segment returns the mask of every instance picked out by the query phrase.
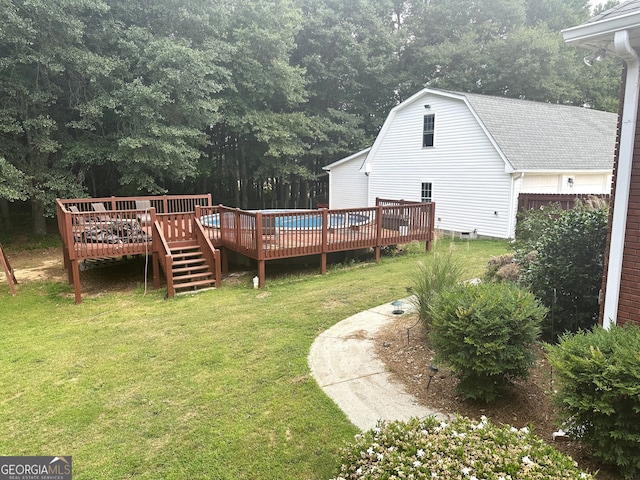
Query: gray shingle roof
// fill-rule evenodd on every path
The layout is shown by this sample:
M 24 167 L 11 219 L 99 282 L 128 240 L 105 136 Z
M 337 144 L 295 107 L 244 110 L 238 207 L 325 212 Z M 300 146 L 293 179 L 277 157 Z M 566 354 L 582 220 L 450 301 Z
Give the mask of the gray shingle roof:
M 640 0 L 628 0 L 591 18 L 587 23 L 591 23 L 596 22 L 602 20 L 609 19 L 621 16 L 630 13 L 638 11 L 640 8 Z
M 612 169 L 613 165 L 617 123 L 617 114 L 577 107 L 466 93 L 458 93 L 465 96 L 514 169 L 519 170 L 601 170 Z

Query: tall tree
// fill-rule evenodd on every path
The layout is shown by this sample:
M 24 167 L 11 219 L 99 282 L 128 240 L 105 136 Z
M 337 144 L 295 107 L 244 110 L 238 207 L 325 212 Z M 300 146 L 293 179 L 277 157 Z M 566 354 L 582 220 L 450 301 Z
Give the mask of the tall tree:
M 295 168 L 295 158 L 303 152 L 306 146 L 303 138 L 312 127 L 298 108 L 306 99 L 303 70 L 289 63 L 290 53 L 294 46 L 294 37 L 300 25 L 299 13 L 288 0 L 239 0 L 233 2 L 233 14 L 222 34 L 231 47 L 222 63 L 231 73 L 231 84 L 219 95 L 223 105 L 223 114 L 218 122 L 213 122 L 210 130 L 212 143 L 216 148 L 209 148 L 209 158 L 205 165 L 204 176 L 223 176 L 229 180 L 228 192 L 233 198 L 218 198 L 242 207 L 256 206 L 259 200 L 256 193 L 278 187 L 274 180 L 283 178 Z
M 309 147 L 297 161 L 300 167 L 308 172 L 308 189 L 297 193 L 308 195 L 317 175 L 322 172 L 321 167 L 345 155 L 370 144 L 377 133 L 389 110 L 395 103 L 395 87 L 398 80 L 392 76 L 397 58 L 394 44 L 393 3 L 389 1 L 369 0 L 356 0 L 349 2 L 338 0 L 296 0 L 303 15 L 303 26 L 296 38 L 296 48 L 292 55 L 292 62 L 304 68 L 308 101 L 304 107 L 306 115 L 319 127 L 313 136 L 307 139 Z
M 60 161 L 63 145 L 68 139 L 65 124 L 75 99 L 71 93 L 81 91 L 83 64 L 94 60 L 81 55 L 85 25 L 82 18 L 105 11 L 106 6 L 99 0 L 65 0 L 61 2 L 2 0 L 1 9 L 5 16 L 0 33 L 0 136 L 0 153 L 13 167 L 24 183 L 24 189 L 31 201 L 34 223 L 34 234 L 46 233 L 46 225 L 44 221 L 45 205 L 53 205 L 53 199 L 58 195 L 78 195 L 82 193 L 77 177 Z
M 403 8 L 410 13 L 401 30 L 405 46 L 401 50 L 400 75 L 404 79 L 399 89 L 403 98 L 426 86 L 535 100 L 590 106 L 594 108 L 612 109 L 611 96 L 615 98 L 619 80 L 608 70 L 593 71 L 587 75 L 579 68 L 582 64 L 575 49 L 564 44 L 559 30 L 586 20 L 590 14 L 586 0 L 478 0 L 432 0 L 428 2 L 412 0 Z M 584 80 L 588 76 L 597 83 L 596 89 Z
M 229 72 L 220 66 L 224 52 L 229 51 L 226 43 L 222 41 L 220 28 L 225 19 L 223 5 L 197 0 L 142 2 L 110 0 L 109 10 L 99 17 L 94 17 L 95 27 L 87 37 L 87 45 L 97 54 L 111 60 L 92 82 L 88 101 L 77 108 L 78 119 L 71 123 L 77 140 L 66 156 L 70 163 L 76 164 L 85 172 L 94 195 L 148 193 L 165 193 L 167 183 L 179 184 L 196 176 L 198 161 L 206 141 L 205 128 L 219 117 L 218 111 L 221 101 L 215 98 L 228 83 Z

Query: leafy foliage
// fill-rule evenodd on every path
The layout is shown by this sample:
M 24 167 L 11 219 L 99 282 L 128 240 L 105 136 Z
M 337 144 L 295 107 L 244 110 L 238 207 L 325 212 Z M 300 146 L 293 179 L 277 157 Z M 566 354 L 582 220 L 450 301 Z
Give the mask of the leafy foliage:
M 539 333 L 539 326 L 547 311 L 531 293 L 511 283 L 485 283 L 476 285 L 462 285 L 442 292 L 433 301 L 431 307 L 432 329 L 430 337 L 438 359 L 448 364 L 459 381 L 458 391 L 467 398 L 476 399 L 488 402 L 493 400 L 516 378 L 526 378 L 535 359 L 532 346 Z
M 52 215 L 55 197 L 127 195 L 138 193 L 179 193 L 212 192 L 216 201 L 247 208 L 304 205 L 326 192 L 326 185 L 317 180 L 324 166 L 370 144 L 393 106 L 426 86 L 617 110 L 620 81 L 620 63 L 611 58 L 590 70 L 581 62 L 585 52 L 565 45 L 557 31 L 588 19 L 588 11 L 584 0 L 459 0 L 441 1 L 405 0 L 219 0 L 159 0 L 152 2 L 131 2 L 127 0 L 0 0 L 4 16 L 0 39 L 0 155 L 20 178 L 20 188 L 0 190 L 4 198 L 26 197 L 35 204 L 34 210 Z
M 543 326 L 543 332 L 546 338 L 554 340 L 558 333 L 591 328 L 596 322 L 599 309 L 598 300 L 602 279 L 606 241 L 608 214 L 606 209 L 598 208 L 592 209 L 584 205 L 578 205 L 573 209 L 560 213 L 553 221 L 542 219 L 537 228 L 531 228 L 538 236 L 538 240 L 530 243 L 535 252 L 535 259 L 528 263 L 522 273 L 522 279 L 550 310 L 551 314 Z
M 435 253 L 423 262 L 419 262 L 412 284 L 412 290 L 414 295 L 412 301 L 417 309 L 418 316 L 428 327 L 431 322 L 430 308 L 434 297 L 443 291 L 456 285 L 461 281 L 464 270 L 462 263 L 454 256 L 452 250 L 444 254 Z
M 513 243 L 513 247 L 517 254 L 521 257 L 536 249 L 540 239 L 551 226 L 555 223 L 556 219 L 562 215 L 564 211 L 559 204 L 554 203 L 535 209 L 522 210 L 517 213 L 516 235 Z
M 593 448 L 594 455 L 608 463 L 619 466 L 625 478 L 632 479 L 640 476 L 640 424 L 637 419 L 640 412 L 640 328 L 633 325 L 605 330 L 597 326 L 591 331 L 582 331 L 576 334 L 566 334 L 562 336 L 558 345 L 548 347 L 548 358 L 559 378 L 556 398 L 569 432 Z
M 355 437 L 355 441 L 342 450 L 342 463 L 335 480 L 414 478 L 443 479 L 481 478 L 489 480 L 522 479 L 592 479 L 592 475 L 580 471 L 572 459 L 559 452 L 534 435 L 527 427 L 519 429 L 506 425 L 500 426 L 494 425 L 484 417 L 477 423 L 466 418 L 458 417 L 448 423 L 429 417 L 425 419 L 412 419 L 408 422 L 380 422 L 377 427 Z

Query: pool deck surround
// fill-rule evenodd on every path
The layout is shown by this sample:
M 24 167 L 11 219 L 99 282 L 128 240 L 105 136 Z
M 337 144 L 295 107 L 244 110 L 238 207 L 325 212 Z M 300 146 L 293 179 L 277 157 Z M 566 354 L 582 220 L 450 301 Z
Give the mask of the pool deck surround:
M 152 255 L 154 286 L 159 289 L 161 270 L 167 279 L 167 296 L 172 297 L 176 292 L 220 285 L 222 276 L 228 272 L 228 253 L 235 252 L 257 261 L 259 287 L 266 284 L 266 262 L 278 259 L 320 255 L 320 272 L 326 273 L 328 253 L 365 249 L 373 249 L 376 262 L 383 246 L 420 241 L 430 250 L 434 234 L 434 218 L 435 204 L 377 199 L 375 207 L 329 210 L 251 211 L 211 204 L 211 194 L 186 196 L 85 198 L 57 200 L 58 227 L 62 238 L 64 261 L 70 284 L 74 285 L 76 304 L 81 302 L 79 263 L 91 259 L 122 257 L 130 255 Z M 341 224 L 335 223 L 338 218 L 345 219 Z M 216 222 L 206 221 L 216 217 Z

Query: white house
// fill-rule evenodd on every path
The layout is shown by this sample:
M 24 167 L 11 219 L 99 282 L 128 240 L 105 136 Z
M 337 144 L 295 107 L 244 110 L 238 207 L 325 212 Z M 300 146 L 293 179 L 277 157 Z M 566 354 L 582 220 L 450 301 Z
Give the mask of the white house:
M 436 205 L 436 228 L 448 231 L 475 232 L 483 237 L 510 238 L 514 233 L 518 194 L 522 193 L 561 193 L 594 194 L 610 193 L 617 115 L 590 109 L 473 94 L 424 89 L 392 109 L 372 146 L 324 167 L 329 173 L 330 208 L 350 208 L 375 205 L 375 198 L 403 199 L 413 201 L 433 201 Z

